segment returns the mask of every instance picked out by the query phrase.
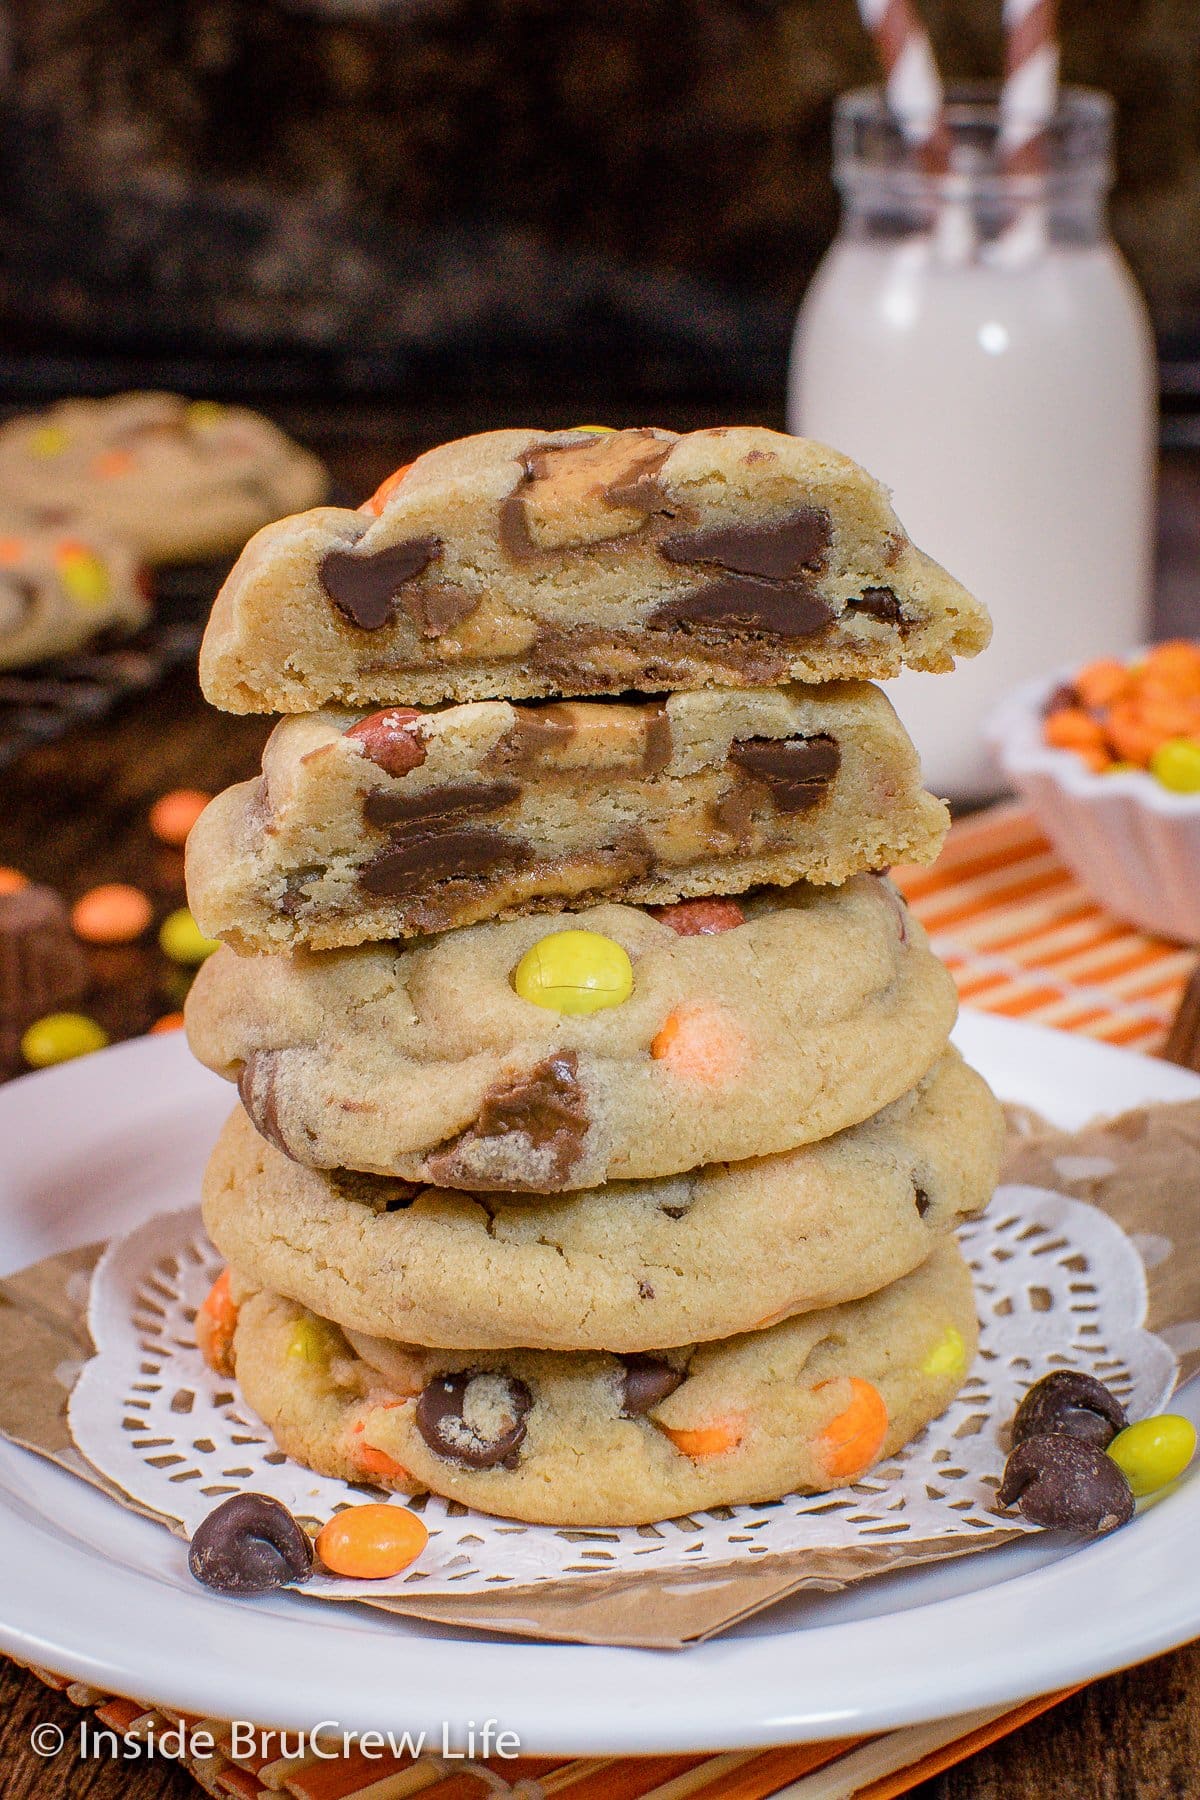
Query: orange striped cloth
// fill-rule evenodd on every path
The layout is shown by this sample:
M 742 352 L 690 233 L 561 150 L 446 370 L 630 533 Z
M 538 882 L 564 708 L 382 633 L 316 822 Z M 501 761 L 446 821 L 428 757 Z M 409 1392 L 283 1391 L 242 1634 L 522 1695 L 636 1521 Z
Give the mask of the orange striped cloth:
M 935 869 L 898 868 L 893 875 L 954 975 L 965 1004 L 1058 1027 L 1149 1052 L 1160 1048 L 1196 956 L 1112 920 L 1063 866 L 1027 811 L 1007 804 L 955 824 Z M 1065 1696 L 1056 1693 L 1018 1706 L 865 1738 L 713 1756 L 541 1759 L 493 1763 L 487 1775 L 449 1769 L 435 1758 L 287 1758 L 267 1742 L 256 1755 L 234 1757 L 226 1725 L 186 1718 L 188 1728 L 210 1731 L 219 1748 L 212 1756 L 183 1758 L 205 1792 L 234 1800 L 263 1800 L 272 1793 L 298 1800 L 401 1800 L 420 1791 L 425 1800 L 488 1800 L 492 1790 L 519 1783 L 518 1800 L 767 1800 L 786 1791 L 788 1800 L 891 1800 L 1037 1716 Z M 101 1726 L 146 1737 L 179 1723 L 179 1715 L 142 1703 L 112 1698 L 48 1672 L 35 1670 L 42 1680 L 93 1711 Z
M 1107 1042 L 1153 1053 L 1161 1047 L 1197 953 L 1146 935 L 1108 915 L 1059 859 L 1027 810 L 1006 804 L 955 824 L 933 869 L 899 868 L 892 873 L 956 980 L 963 1003 L 991 1012 L 1083 1033 Z

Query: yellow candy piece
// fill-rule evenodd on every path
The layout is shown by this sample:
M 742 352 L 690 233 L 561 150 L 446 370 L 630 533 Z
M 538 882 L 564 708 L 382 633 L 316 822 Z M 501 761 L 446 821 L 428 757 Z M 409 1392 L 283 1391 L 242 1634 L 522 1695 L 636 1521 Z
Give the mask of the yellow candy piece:
M 159 944 L 164 954 L 174 962 L 187 966 L 198 965 L 219 948 L 218 942 L 203 936 L 188 908 L 180 908 L 169 915 L 162 923 L 158 936 Z
M 578 929 L 554 933 L 538 941 L 521 959 L 510 977 L 516 994 L 531 1003 L 566 1014 L 583 1015 L 619 1005 L 628 999 L 633 989 L 633 971 L 629 956 L 620 944 L 598 933 Z
M 63 427 L 49 425 L 33 430 L 28 439 L 28 449 L 33 456 L 44 459 L 51 459 L 63 453 L 69 442 L 69 434 Z
M 108 1035 L 96 1021 L 81 1013 L 60 1012 L 47 1015 L 31 1024 L 22 1036 L 21 1050 L 26 1063 L 33 1068 L 45 1068 L 104 1048 L 109 1042 Z
M 966 1347 L 961 1333 L 954 1327 L 950 1325 L 936 1342 L 921 1364 L 922 1373 L 933 1378 L 947 1376 L 956 1378 L 964 1374 L 967 1364 Z
M 108 600 L 111 590 L 111 581 L 105 564 L 91 552 L 79 546 L 68 546 L 58 550 L 56 557 L 60 578 L 68 594 L 84 610 L 100 609 Z
M 571 432 L 597 434 L 615 434 L 616 428 L 600 425 L 578 425 L 568 428 Z
M 327 1360 L 329 1348 L 329 1337 L 319 1322 L 311 1317 L 295 1321 L 290 1331 L 286 1353 L 289 1358 L 319 1365 Z
M 223 422 L 226 410 L 222 404 L 211 400 L 199 400 L 189 404 L 186 416 L 189 425 L 195 429 L 202 430 L 211 429 Z
M 1200 740 L 1180 737 L 1167 740 L 1156 749 L 1150 758 L 1150 771 L 1168 791 L 1187 794 L 1200 792 Z
M 1163 1488 L 1181 1474 L 1191 1461 L 1196 1448 L 1197 1433 L 1190 1420 L 1182 1416 L 1165 1414 L 1131 1424 L 1118 1434 L 1108 1446 L 1107 1453 L 1124 1473 L 1135 1496 L 1142 1497 Z

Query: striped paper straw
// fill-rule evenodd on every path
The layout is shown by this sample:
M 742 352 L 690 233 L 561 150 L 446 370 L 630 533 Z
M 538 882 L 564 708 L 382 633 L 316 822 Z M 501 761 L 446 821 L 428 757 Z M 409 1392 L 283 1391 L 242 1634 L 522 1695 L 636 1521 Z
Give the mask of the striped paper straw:
M 924 165 L 934 173 L 947 168 L 949 143 L 944 121 L 944 90 L 929 38 L 910 0 L 859 0 L 860 15 L 874 40 L 884 71 L 886 99 L 906 138 L 921 148 Z
M 1044 169 L 1046 157 L 1045 133 L 1057 107 L 1060 56 L 1057 32 L 1057 0 L 1004 0 L 1005 72 L 1000 105 L 1001 123 L 999 148 L 1001 164 L 1009 173 L 1034 173 Z

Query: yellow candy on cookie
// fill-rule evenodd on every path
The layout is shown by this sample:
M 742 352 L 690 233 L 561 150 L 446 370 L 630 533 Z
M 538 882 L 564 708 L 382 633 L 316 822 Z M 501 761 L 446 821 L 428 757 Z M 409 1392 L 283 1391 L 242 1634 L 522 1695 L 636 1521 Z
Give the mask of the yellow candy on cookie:
M 633 968 L 627 952 L 614 940 L 593 931 L 575 929 L 553 933 L 535 943 L 519 961 L 512 975 L 512 986 L 519 997 L 540 1006 L 569 1015 L 585 1015 L 623 1004 L 631 995 L 634 983 Z

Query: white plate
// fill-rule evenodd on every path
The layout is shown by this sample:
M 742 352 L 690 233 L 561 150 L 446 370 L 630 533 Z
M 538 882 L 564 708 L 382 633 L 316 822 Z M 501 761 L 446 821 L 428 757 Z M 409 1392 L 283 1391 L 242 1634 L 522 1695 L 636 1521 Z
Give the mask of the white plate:
M 685 1654 L 538 1644 L 427 1627 L 349 1604 L 337 1609 L 287 1593 L 241 1603 L 211 1595 L 189 1580 L 181 1543 L 38 1458 L 0 1442 L 0 1648 L 97 1685 L 199 1714 L 304 1730 L 326 1720 L 347 1731 L 412 1729 L 440 1744 L 444 1723 L 456 1739 L 471 1720 L 497 1719 L 530 1754 L 628 1753 L 747 1747 L 866 1732 L 997 1706 L 1122 1667 L 1200 1634 L 1200 1480 L 1186 1481 L 1118 1534 L 1085 1547 L 1042 1537 L 931 1569 L 863 1583 L 842 1594 L 799 1597 Z M 135 1224 L 152 1211 L 193 1201 L 205 1156 L 232 1098 L 228 1087 L 193 1064 L 180 1037 L 143 1039 L 0 1089 L 0 1274 Z M 966 1014 L 955 1038 L 1004 1098 L 1033 1105 L 1065 1127 L 1142 1102 L 1200 1097 L 1200 1078 L 1164 1064 L 1035 1027 Z

